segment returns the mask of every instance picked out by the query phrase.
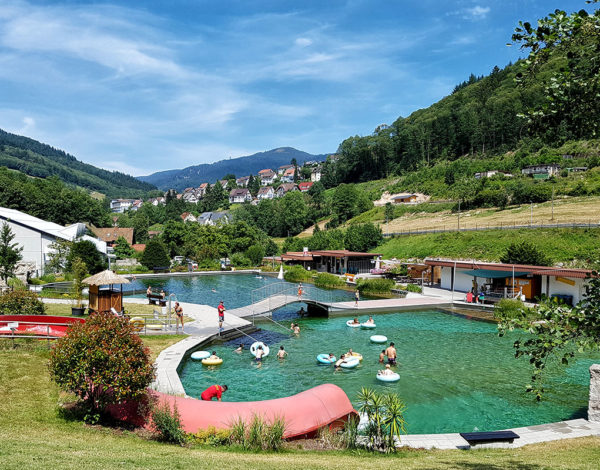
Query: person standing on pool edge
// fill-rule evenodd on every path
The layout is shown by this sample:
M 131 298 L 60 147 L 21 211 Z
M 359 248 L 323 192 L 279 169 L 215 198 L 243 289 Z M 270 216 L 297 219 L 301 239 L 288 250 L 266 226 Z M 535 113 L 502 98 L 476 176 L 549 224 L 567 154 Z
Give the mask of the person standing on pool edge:
M 219 402 L 221 401 L 222 393 L 228 390 L 228 385 L 218 385 L 216 384 L 209 387 L 203 391 L 201 395 L 201 399 L 205 401 L 212 401 L 212 398 L 216 397 Z
M 177 319 L 176 320 L 176 325 L 178 320 L 181 322 L 182 334 L 184 331 L 184 326 L 183 309 L 180 305 L 176 300 L 174 311 L 176 315 Z
M 397 356 L 394 342 L 391 342 L 389 347 L 385 350 L 385 354 L 386 354 L 388 360 L 388 364 L 392 365 L 396 365 L 396 358 Z
M 221 300 L 217 308 L 218 312 L 219 330 L 220 331 L 224 331 L 223 327 L 224 317 L 225 308 L 222 300 Z

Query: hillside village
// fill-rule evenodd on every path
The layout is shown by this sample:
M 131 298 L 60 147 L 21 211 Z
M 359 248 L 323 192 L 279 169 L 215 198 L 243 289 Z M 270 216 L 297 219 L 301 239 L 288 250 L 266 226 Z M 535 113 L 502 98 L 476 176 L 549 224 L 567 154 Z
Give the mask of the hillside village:
M 293 164 L 282 165 L 275 170 L 269 168 L 260 170 L 257 175 L 250 175 L 236 178 L 224 179 L 212 184 L 207 182 L 200 184 L 197 188 L 191 187 L 186 188 L 180 193 L 176 193 L 177 198 L 192 204 L 198 204 L 212 190 L 218 185 L 224 190 L 229 191 L 229 204 L 238 204 L 249 202 L 256 205 L 262 200 L 267 199 L 282 198 L 286 193 L 294 191 L 308 192 L 314 183 L 321 180 L 322 167 L 318 162 L 308 161 L 301 166 Z M 135 211 L 139 209 L 144 202 L 148 202 L 154 206 L 166 204 L 166 195 L 150 198 L 146 201 L 142 199 L 113 199 L 110 203 L 110 208 L 113 213 L 123 213 L 128 210 Z M 187 213 L 181 217 L 186 221 L 191 220 Z

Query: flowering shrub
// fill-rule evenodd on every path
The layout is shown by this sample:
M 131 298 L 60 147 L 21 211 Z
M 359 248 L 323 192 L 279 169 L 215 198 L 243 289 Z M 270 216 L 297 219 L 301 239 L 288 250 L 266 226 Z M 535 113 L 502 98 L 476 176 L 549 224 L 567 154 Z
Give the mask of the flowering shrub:
M 154 372 L 148 351 L 144 346 L 142 340 L 135 333 L 132 325 L 126 319 L 99 312 L 84 323 L 76 323 L 70 326 L 66 336 L 58 340 L 51 351 L 49 367 L 52 379 L 63 389 L 76 394 L 88 411 L 88 416 L 97 416 L 105 412 L 108 405 L 121 403 L 125 401 L 139 403 L 143 402 L 146 395 L 146 389 L 154 378 Z
M 30 291 L 24 290 L 13 290 L 15 291 L 10 291 L 0 296 L 0 315 L 45 315 L 45 306 L 38 298 L 36 294 Z

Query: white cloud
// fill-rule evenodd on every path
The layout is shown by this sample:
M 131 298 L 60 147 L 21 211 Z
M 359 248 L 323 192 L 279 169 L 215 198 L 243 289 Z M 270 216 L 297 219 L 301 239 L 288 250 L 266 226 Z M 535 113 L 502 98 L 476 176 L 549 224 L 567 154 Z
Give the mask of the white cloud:
M 297 46 L 304 47 L 310 46 L 313 42 L 311 39 L 304 37 L 300 37 L 295 40 L 295 43 Z
M 477 5 L 471 8 L 467 8 L 463 11 L 465 12 L 464 18 L 467 19 L 480 20 L 485 18 L 492 9 L 489 7 L 484 7 Z
M 26 134 L 34 130 L 35 126 L 35 120 L 31 117 L 26 116 L 22 119 L 23 125 L 23 127 L 19 130 L 18 134 Z

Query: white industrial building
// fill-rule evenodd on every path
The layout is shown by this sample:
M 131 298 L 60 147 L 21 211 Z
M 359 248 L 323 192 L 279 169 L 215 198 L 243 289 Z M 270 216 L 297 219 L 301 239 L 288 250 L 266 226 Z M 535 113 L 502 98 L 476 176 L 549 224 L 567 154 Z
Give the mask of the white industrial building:
M 107 246 L 105 242 L 93 237 L 86 235 L 86 226 L 82 223 L 73 224 L 65 227 L 55 223 L 46 221 L 17 210 L 6 208 L 0 208 L 0 222 L 8 224 L 15 236 L 12 242 L 23 248 L 22 255 L 22 262 L 31 263 L 35 266 L 33 276 L 41 276 L 52 252 L 51 244 L 59 239 L 70 241 L 77 239 L 92 241 L 101 254 L 107 255 Z

